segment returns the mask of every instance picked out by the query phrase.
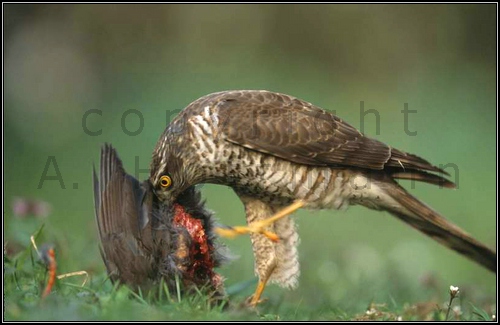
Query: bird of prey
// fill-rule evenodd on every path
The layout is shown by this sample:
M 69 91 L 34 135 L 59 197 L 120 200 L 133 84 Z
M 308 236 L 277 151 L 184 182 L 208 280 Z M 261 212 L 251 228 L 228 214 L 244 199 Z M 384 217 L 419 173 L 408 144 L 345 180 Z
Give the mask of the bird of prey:
M 176 278 L 180 280 L 183 290 L 189 292 L 194 287 L 205 288 L 214 303 L 224 298 L 223 278 L 213 270 L 224 261 L 224 253 L 214 239 L 212 214 L 205 209 L 199 192 L 193 187 L 186 188 L 173 205 L 168 206 L 158 201 L 154 195 L 148 181 L 142 183 L 124 171 L 122 164 L 114 148 L 109 145 L 104 145 L 101 151 L 100 181 L 93 170 L 95 212 L 101 245 L 101 254 L 111 280 L 129 285 L 134 290 L 149 290 L 160 283 L 162 279 L 172 293 L 176 288 Z
M 300 208 L 317 209 L 339 209 L 352 205 L 360 205 L 373 209 L 386 211 L 444 245 L 470 258 L 492 271 L 496 272 L 496 253 L 469 235 L 413 196 L 397 183 L 397 179 L 410 179 L 449 188 L 456 186 L 442 176 L 447 173 L 418 156 L 401 151 L 365 135 L 338 117 L 308 102 L 283 94 L 266 91 L 240 90 L 214 93 L 200 98 L 187 106 L 167 127 L 159 139 L 153 154 L 149 180 L 154 191 L 160 200 L 168 205 L 174 204 L 182 192 L 198 183 L 210 183 L 227 185 L 234 189 L 244 205 L 248 226 L 217 230 L 222 235 L 250 234 L 255 258 L 255 271 L 259 278 L 259 285 L 249 304 L 256 305 L 268 281 L 287 287 L 296 287 L 299 270 L 297 251 L 298 237 L 293 220 L 285 217 Z

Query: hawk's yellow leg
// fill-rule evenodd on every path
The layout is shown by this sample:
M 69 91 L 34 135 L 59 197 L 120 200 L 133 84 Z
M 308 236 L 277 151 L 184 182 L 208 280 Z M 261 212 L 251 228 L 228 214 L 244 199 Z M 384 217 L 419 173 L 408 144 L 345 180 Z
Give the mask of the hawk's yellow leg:
M 259 303 L 263 302 L 260 299 L 268 281 L 272 274 L 275 268 L 275 266 L 273 266 L 264 277 L 260 278 L 256 289 L 254 294 L 247 298 L 245 305 L 251 307 L 256 307 Z
M 258 285 L 254 294 L 251 298 L 250 305 L 250 306 L 254 307 L 255 306 L 260 302 L 260 298 L 264 290 L 268 279 L 263 280 L 265 281 L 259 281 Z
M 298 200 L 281 210 L 269 218 L 251 223 L 247 226 L 238 226 L 230 228 L 215 228 L 215 232 L 222 237 L 233 238 L 239 235 L 250 233 L 257 233 L 262 234 L 268 238 L 273 241 L 279 241 L 279 236 L 272 232 L 264 230 L 264 228 L 272 224 L 278 220 L 287 216 L 305 205 L 305 202 L 301 200 Z

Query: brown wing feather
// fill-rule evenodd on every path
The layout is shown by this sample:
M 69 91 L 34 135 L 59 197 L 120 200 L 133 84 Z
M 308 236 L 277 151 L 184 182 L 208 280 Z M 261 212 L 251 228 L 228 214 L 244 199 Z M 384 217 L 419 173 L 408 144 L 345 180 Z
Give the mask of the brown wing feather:
M 95 170 L 93 175 L 94 183 L 94 196 L 95 210 L 101 245 L 101 253 L 109 274 L 113 282 L 118 280 L 134 286 L 146 284 L 154 274 L 156 267 L 154 259 L 151 253 L 153 243 L 150 235 L 147 234 L 148 228 L 141 232 L 140 224 L 144 224 L 143 215 L 140 209 L 142 198 L 145 193 L 137 180 L 125 173 L 122 164 L 115 151 L 111 146 L 105 145 L 101 150 L 100 180 L 98 180 Z
M 263 91 L 234 91 L 215 94 L 212 100 L 216 101 L 216 106 L 222 119 L 222 131 L 228 141 L 261 152 L 273 155 L 296 163 L 321 166 L 332 165 L 350 166 L 378 170 L 390 167 L 403 170 L 412 169 L 446 173 L 441 169 L 433 166 L 425 160 L 416 156 L 402 152 L 374 139 L 368 138 L 356 129 L 336 116 L 309 103 L 287 95 Z

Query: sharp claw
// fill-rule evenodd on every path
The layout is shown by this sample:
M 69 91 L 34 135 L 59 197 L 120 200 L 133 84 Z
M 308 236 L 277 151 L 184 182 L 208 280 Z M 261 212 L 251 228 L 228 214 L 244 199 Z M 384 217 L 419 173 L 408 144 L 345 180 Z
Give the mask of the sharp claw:
M 218 227 L 213 230 L 219 235 L 219 236 L 229 238 L 233 238 L 239 235 L 239 234 L 235 229 L 231 228 L 220 228 Z
M 255 301 L 254 302 L 253 295 L 251 295 L 245 300 L 244 305 L 251 308 L 255 308 L 259 305 L 269 300 L 267 299 L 269 298 L 259 299 Z
M 255 225 L 251 225 L 248 227 L 242 227 L 222 228 L 218 227 L 213 230 L 220 236 L 228 238 L 234 238 L 239 235 L 253 232 L 254 233 L 259 233 L 265 236 L 269 239 L 274 242 L 278 242 L 280 239 L 278 235 L 272 232 L 263 229 L 263 227 L 259 224 Z

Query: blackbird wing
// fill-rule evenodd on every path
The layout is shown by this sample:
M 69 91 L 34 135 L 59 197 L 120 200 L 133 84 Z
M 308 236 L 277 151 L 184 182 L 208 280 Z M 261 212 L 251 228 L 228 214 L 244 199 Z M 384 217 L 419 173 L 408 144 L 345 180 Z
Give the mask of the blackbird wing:
M 98 227 L 101 246 L 101 254 L 111 279 L 114 281 L 118 280 L 133 286 L 145 284 L 150 279 L 155 277 L 156 264 L 153 251 L 153 243 L 150 233 L 149 227 L 145 227 L 148 222 L 148 209 L 141 206 L 146 191 L 135 178 L 125 173 L 122 163 L 113 147 L 106 144 L 101 151 L 100 179 L 98 179 L 94 168 L 93 174 L 95 215 Z

